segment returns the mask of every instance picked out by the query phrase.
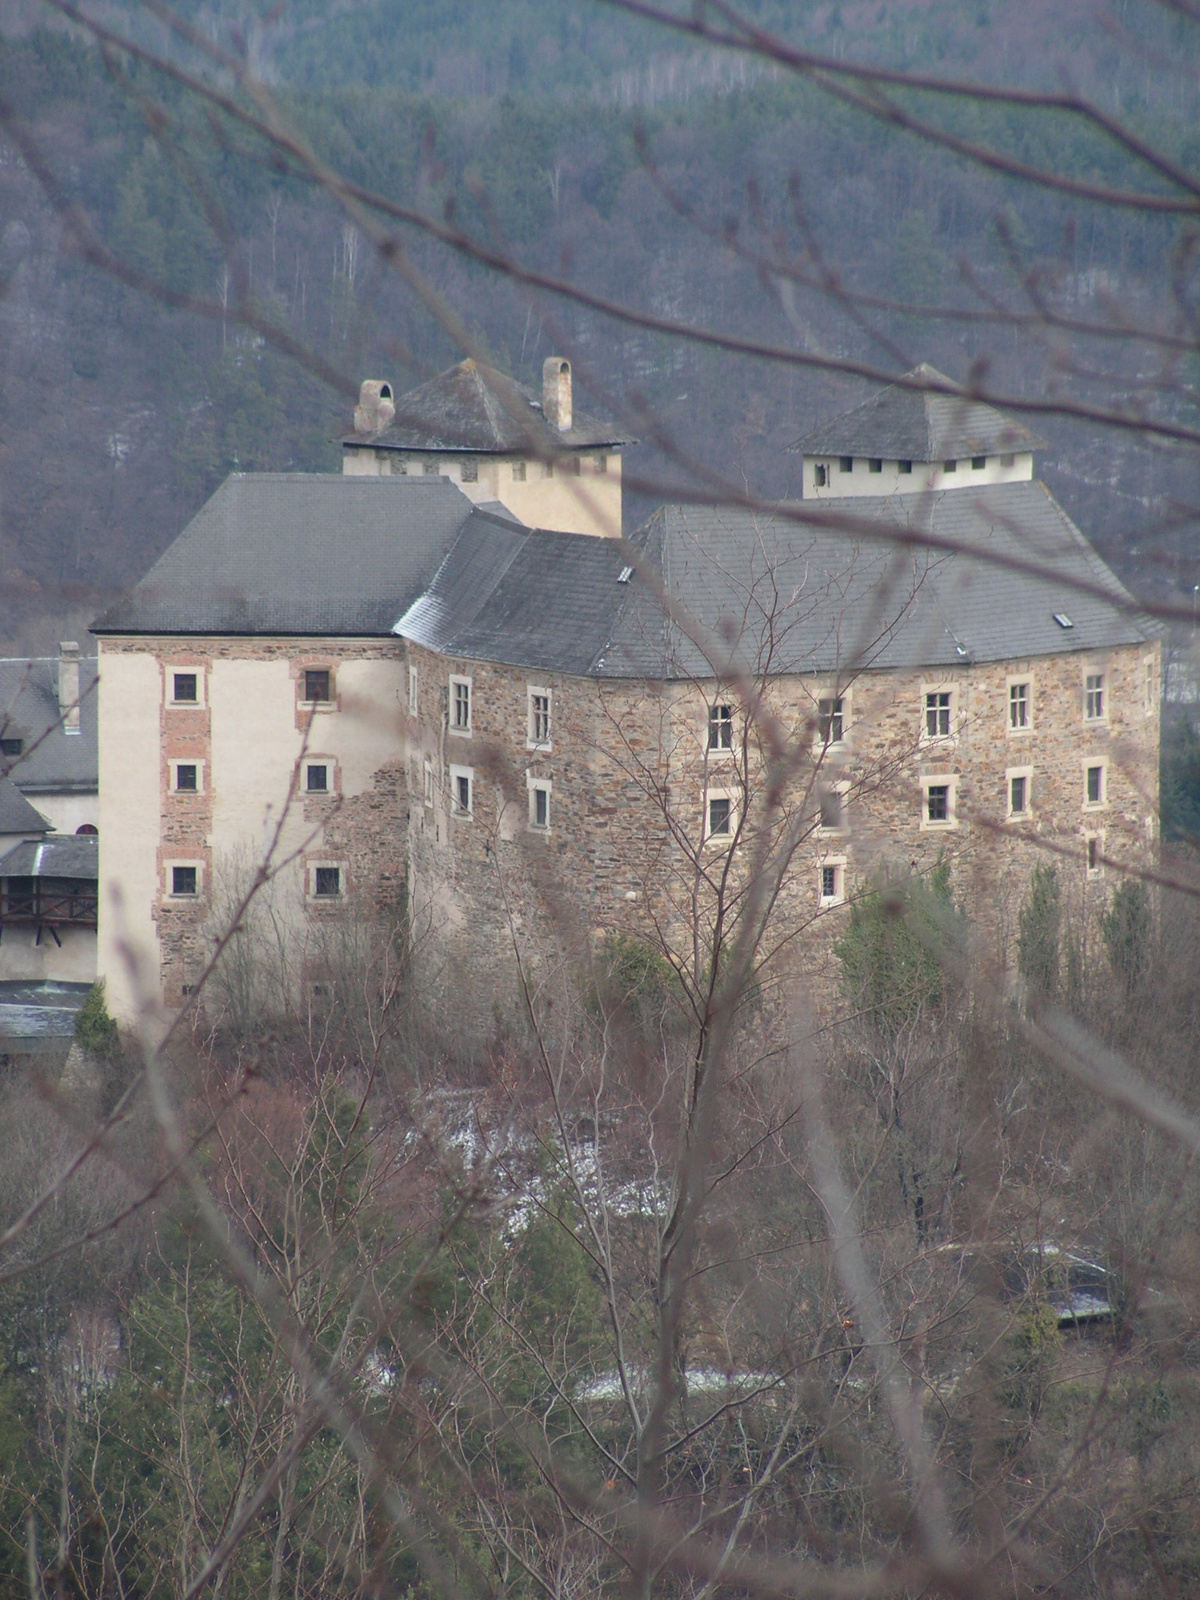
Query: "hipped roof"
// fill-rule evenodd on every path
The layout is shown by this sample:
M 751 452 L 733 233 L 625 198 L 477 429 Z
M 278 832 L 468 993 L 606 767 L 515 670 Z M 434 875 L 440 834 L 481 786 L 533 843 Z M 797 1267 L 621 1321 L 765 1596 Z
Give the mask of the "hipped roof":
M 766 514 L 709 507 L 665 506 L 634 540 L 646 567 L 678 609 L 660 604 L 655 584 L 637 572 L 621 581 L 626 559 L 612 541 L 510 528 L 497 540 L 465 527 L 427 590 L 400 619 L 395 631 L 442 653 L 573 675 L 663 680 L 709 678 L 731 648 L 747 673 L 832 673 L 854 669 L 940 667 L 1102 648 L 1145 641 L 1155 630 L 1042 484 L 1021 482 L 933 496 L 861 497 L 837 507 L 803 501 Z
M 905 375 L 902 385 L 889 385 L 858 406 L 820 424 L 793 444 L 792 451 L 808 456 L 829 455 L 935 462 L 1040 449 L 1044 442 L 1014 418 L 963 393 L 957 384 L 928 364 L 921 364 Z
M 563 449 L 617 447 L 632 442 L 611 425 L 574 409 L 572 427 L 562 432 L 546 423 L 540 395 L 484 363 L 468 359 L 396 399 L 394 420 L 378 433 L 349 432 L 341 441 L 347 445 L 367 445 L 385 449 L 456 451 L 484 454 L 543 454 L 549 457 Z
M 230 476 L 133 590 L 92 625 L 97 634 L 130 634 L 358 636 L 388 635 L 394 622 L 432 578 L 447 548 L 475 508 L 449 479 L 266 473 Z

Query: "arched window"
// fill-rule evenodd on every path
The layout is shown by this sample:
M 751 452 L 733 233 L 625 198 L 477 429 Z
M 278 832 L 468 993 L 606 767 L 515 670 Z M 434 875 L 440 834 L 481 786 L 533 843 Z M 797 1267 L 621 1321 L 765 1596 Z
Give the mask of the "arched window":
M 77 836 L 98 836 L 98 828 L 94 825 L 90 823 L 84 823 L 76 830 Z

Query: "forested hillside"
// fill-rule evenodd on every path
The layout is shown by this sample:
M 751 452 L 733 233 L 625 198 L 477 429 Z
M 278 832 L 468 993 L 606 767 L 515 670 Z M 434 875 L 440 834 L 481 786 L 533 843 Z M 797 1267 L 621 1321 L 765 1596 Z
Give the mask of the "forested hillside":
M 1067 352 L 1089 364 L 1092 345 L 987 321 L 997 307 L 1027 308 L 1032 293 L 1062 312 L 1104 323 L 1122 309 L 1160 317 L 1181 223 L 1061 197 L 973 167 L 826 95 L 820 87 L 721 60 L 611 8 L 527 0 L 481 13 L 461 5 L 291 6 L 272 27 L 193 7 L 196 23 L 224 42 L 241 40 L 275 83 L 284 109 L 336 171 L 400 204 L 457 224 L 528 264 L 669 323 L 687 323 L 893 370 L 925 358 L 957 377 L 983 356 L 1000 391 L 1042 395 Z M 248 132 L 143 65 L 100 51 L 26 7 L 0 43 L 0 87 L 11 121 L 0 152 L 0 435 L 4 462 L 0 544 L 9 645 L 44 640 L 142 571 L 230 469 L 337 468 L 336 439 L 361 376 L 415 382 L 463 353 L 328 196 L 263 155 Z M 859 398 L 853 386 L 799 366 L 764 365 L 525 290 L 412 230 L 412 262 L 495 360 L 528 382 L 551 347 L 570 348 L 590 408 L 617 412 L 647 441 L 658 427 L 694 459 L 733 458 L 758 489 L 786 493 L 794 463 L 785 448 L 817 415 Z M 1195 87 L 1089 23 L 1090 6 L 796 7 L 762 2 L 758 15 L 818 47 L 1021 81 L 1068 65 L 1177 157 L 1196 161 Z M 1049 416 L 1045 476 L 1108 553 L 1160 593 L 1193 586 L 1178 514 L 1189 487 L 1171 457 Z M 962 105 L 949 112 L 963 138 L 996 137 L 1022 161 L 1116 186 L 1129 181 L 1127 156 L 1071 118 Z M 84 263 L 65 216 L 72 205 L 133 274 L 229 307 L 227 317 L 196 317 Z M 1112 402 L 1114 370 L 1135 400 L 1148 373 L 1144 350 L 1108 343 L 1096 351 L 1097 393 Z M 816 288 L 776 279 L 722 243 L 734 228 L 749 245 L 790 250 Z M 240 278 L 245 303 L 325 370 L 292 360 L 267 333 L 248 334 L 234 313 Z M 1169 53 L 1173 20 L 1150 7 L 1126 7 L 1128 23 Z M 183 59 L 189 47 L 130 12 L 147 46 Z M 650 441 L 630 456 L 634 472 L 653 482 L 664 459 Z M 1184 371 L 1164 403 L 1187 412 L 1192 394 Z M 156 107 L 182 119 L 186 139 L 163 136 Z M 851 310 L 838 295 L 842 285 L 885 303 Z M 984 320 L 920 316 L 921 307 L 985 314 Z M 650 491 L 629 499 L 635 519 L 654 502 Z

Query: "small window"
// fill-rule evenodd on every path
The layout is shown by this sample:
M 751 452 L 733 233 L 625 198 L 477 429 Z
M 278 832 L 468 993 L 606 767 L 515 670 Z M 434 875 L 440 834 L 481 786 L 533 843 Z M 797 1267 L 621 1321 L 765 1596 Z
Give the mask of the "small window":
M 952 732 L 952 691 L 934 691 L 925 693 L 925 734 L 928 739 L 949 738 Z
M 305 774 L 305 789 L 308 794 L 327 794 L 330 788 L 329 779 L 329 768 L 325 763 L 307 763 Z
M 173 678 L 173 699 L 176 704 L 194 705 L 198 703 L 198 673 L 174 673 Z
M 827 480 L 827 469 L 825 463 L 816 463 L 814 467 L 814 482 L 817 487 L 822 487 L 826 486 Z
M 527 740 L 529 746 L 537 748 L 548 748 L 551 743 L 551 690 L 532 686 L 528 691 L 528 707 Z
M 478 462 L 474 459 L 463 459 L 461 473 L 461 481 L 465 483 L 474 483 L 478 481 Z
M 455 815 L 461 818 L 470 818 L 473 814 L 473 770 L 452 766 L 450 770 L 451 792 Z
M 1015 464 L 1015 453 L 1003 453 L 1000 457 L 1000 463 L 1003 468 L 1012 468 Z
M 1105 714 L 1105 694 L 1103 674 L 1090 674 L 1086 676 L 1085 689 L 1085 721 L 1103 721 Z
M 434 776 L 431 762 L 425 761 L 423 769 L 424 791 L 424 805 L 431 808 L 434 804 Z
M 23 750 L 23 739 L 15 737 L 0 738 L 0 754 L 6 757 L 19 757 Z
M 1028 682 L 1016 682 L 1009 685 L 1009 728 L 1013 731 L 1023 731 L 1030 727 L 1030 686 Z
M 845 792 L 838 787 L 820 792 L 820 827 L 827 832 L 841 832 L 845 825 Z
M 472 725 L 471 680 L 464 678 L 450 678 L 450 721 L 452 730 L 459 733 L 470 733 Z
M 1087 871 L 1089 875 L 1099 875 L 1101 869 L 1100 846 L 1100 839 L 1094 835 L 1088 835 L 1085 840 L 1086 860 Z
M 526 481 L 526 463 L 522 461 L 512 463 L 512 479 L 516 482 L 522 482 Z
M 913 467 L 912 460 L 899 460 L 897 464 L 898 472 L 902 475 L 911 475 Z
M 841 456 L 839 459 L 839 469 L 841 473 L 852 473 L 854 465 L 854 456 Z
M 870 473 L 882 473 L 882 458 L 869 458 L 868 463 L 868 469 Z
M 606 475 L 608 472 L 608 458 L 607 454 L 601 453 L 595 459 L 595 470 L 598 475 Z
M 971 462 L 972 470 L 979 471 L 984 469 L 986 465 L 986 456 L 973 456 Z
M 1099 806 L 1104 804 L 1105 798 L 1105 769 L 1102 763 L 1088 764 L 1085 770 L 1085 803 L 1090 806 Z
M 331 675 L 329 669 L 306 669 L 304 673 L 304 703 L 313 704 L 328 703 L 330 699 L 330 681 Z
M 439 466 L 436 458 L 427 458 L 423 463 L 422 471 L 424 476 L 436 476 L 439 472 Z
M 175 788 L 178 793 L 196 793 L 198 789 L 198 764 L 180 762 L 175 765 Z
M 1029 779 L 1026 774 L 1012 775 L 1009 780 L 1009 815 L 1014 816 L 1024 816 L 1029 811 Z
M 342 890 L 341 868 L 337 866 L 317 866 L 314 871 L 314 896 L 324 898 L 340 897 Z
M 1144 661 L 1144 711 L 1147 716 L 1152 716 L 1156 707 L 1156 691 L 1154 657 L 1146 657 Z
M 732 705 L 725 703 L 720 703 L 709 707 L 708 726 L 708 747 L 710 752 L 729 751 L 733 749 L 733 730 Z
M 932 825 L 947 825 L 951 819 L 951 786 L 945 783 L 930 783 L 926 790 L 926 822 Z
M 195 897 L 198 892 L 198 869 L 194 866 L 175 866 L 171 868 L 172 876 L 172 895 L 180 897 Z
M 545 830 L 550 827 L 550 799 L 551 791 L 548 784 L 533 784 L 529 791 L 529 822 L 531 828 Z
M 553 461 L 546 461 L 542 463 L 542 475 L 543 479 L 552 479 L 554 476 L 554 465 Z
M 818 741 L 823 745 L 843 743 L 845 730 L 845 710 L 843 697 L 819 698 L 818 707 Z
M 76 829 L 76 836 L 93 837 L 98 837 L 98 827 L 91 823 L 84 823 Z
M 819 897 L 821 905 L 826 906 L 841 903 L 844 899 L 844 878 L 845 868 L 843 862 L 824 862 L 820 869 Z
M 408 711 L 410 716 L 415 717 L 419 714 L 419 684 L 417 667 L 409 666 L 408 671 Z
M 947 474 L 957 473 L 958 464 L 957 459 L 950 459 L 943 462 L 943 472 Z
M 732 806 L 729 797 L 713 796 L 708 801 L 708 837 L 728 836 L 731 831 Z

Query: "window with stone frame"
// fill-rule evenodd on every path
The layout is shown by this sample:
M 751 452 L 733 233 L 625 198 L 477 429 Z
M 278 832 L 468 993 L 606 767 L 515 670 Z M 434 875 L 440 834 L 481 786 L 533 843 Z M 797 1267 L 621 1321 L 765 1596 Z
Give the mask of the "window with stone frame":
M 327 668 L 306 668 L 303 674 L 303 691 L 304 703 L 309 705 L 326 704 L 331 701 L 331 671 Z
M 449 683 L 450 705 L 450 730 L 458 734 L 469 734 L 472 730 L 472 680 L 466 677 L 452 676 Z
M 530 685 L 527 690 L 527 744 L 529 748 L 546 749 L 551 748 L 552 706 L 552 694 L 548 687 Z
M 846 725 L 846 704 L 844 696 L 819 697 L 817 725 L 818 743 L 823 746 L 840 744 L 844 741 Z
M 731 836 L 733 828 L 733 805 L 731 797 L 724 795 L 709 795 L 707 805 L 707 821 L 706 838 L 727 839 Z
M 1031 725 L 1031 684 L 1027 681 L 1015 681 L 1009 683 L 1008 724 L 1010 731 L 1019 732 L 1028 730 Z
M 551 785 L 547 782 L 532 782 L 529 788 L 529 827 L 536 831 L 546 831 L 550 828 Z
M 924 738 L 929 739 L 947 739 L 953 736 L 953 708 L 954 694 L 952 690 L 937 689 L 924 692 Z
M 731 703 L 721 702 L 710 705 L 708 713 L 708 748 L 710 753 L 730 752 L 733 747 L 733 709 Z
M 1103 673 L 1086 674 L 1085 683 L 1085 721 L 1103 721 L 1106 714 L 1105 678 Z
M 473 817 L 474 807 L 474 772 L 472 768 L 450 765 L 450 782 L 452 809 L 455 816 L 461 819 L 469 819 Z

